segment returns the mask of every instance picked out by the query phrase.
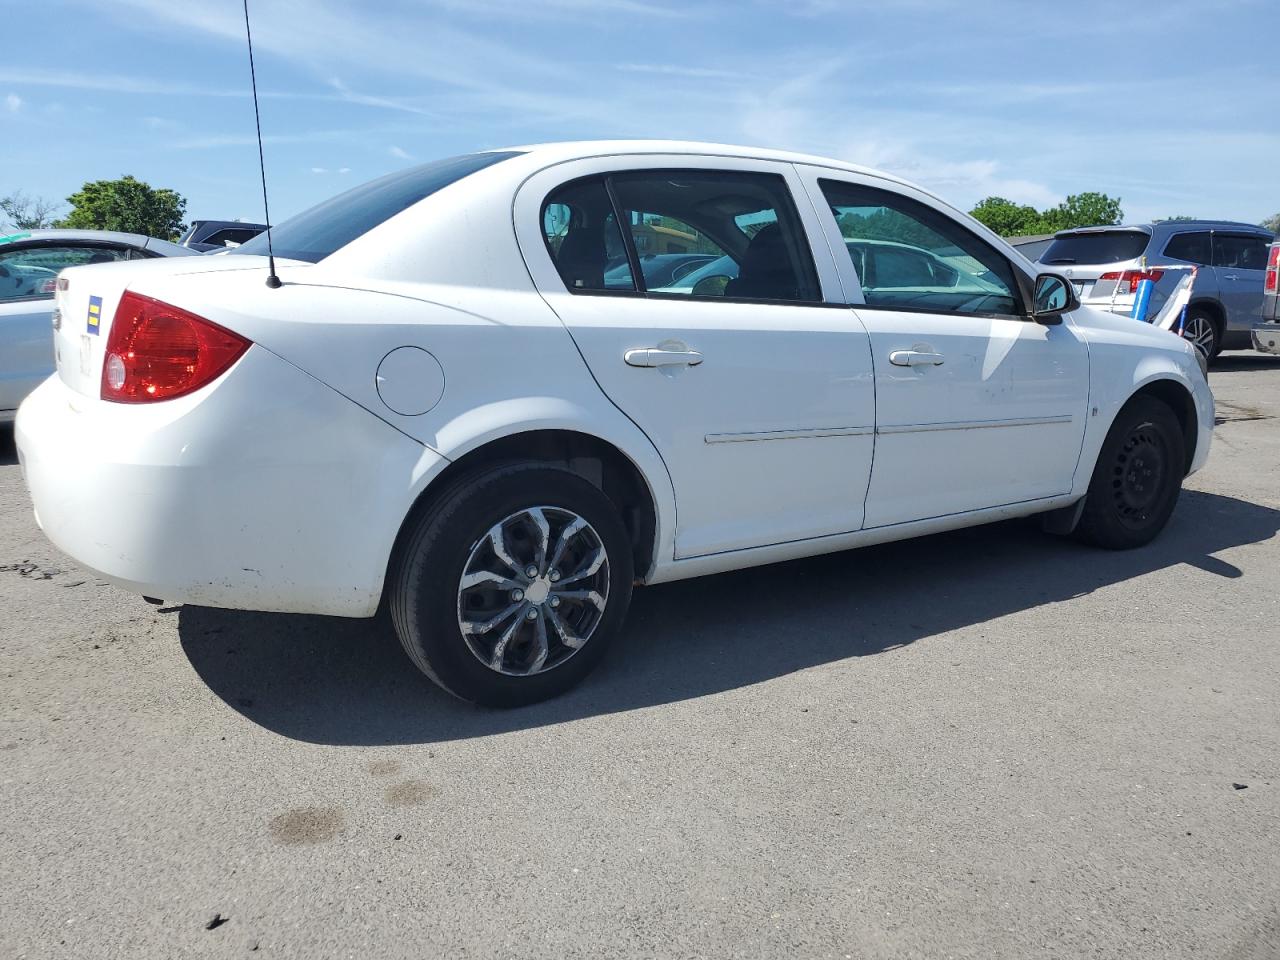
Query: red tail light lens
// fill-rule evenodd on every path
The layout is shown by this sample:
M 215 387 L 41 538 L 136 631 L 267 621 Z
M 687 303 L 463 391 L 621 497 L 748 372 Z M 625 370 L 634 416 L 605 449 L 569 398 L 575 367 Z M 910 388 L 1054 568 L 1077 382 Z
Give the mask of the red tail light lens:
M 250 346 L 250 341 L 194 314 L 157 300 L 126 291 L 120 301 L 107 339 L 101 385 L 101 398 L 105 400 L 128 403 L 141 403 L 175 398 L 192 392 L 204 386 L 225 372 Z
M 1280 246 L 1273 246 L 1270 250 L 1265 276 L 1264 289 L 1266 294 L 1276 294 L 1278 289 L 1280 276 Z
M 1165 271 L 1156 269 L 1143 271 L 1129 270 L 1119 272 L 1115 271 L 1102 274 L 1099 281 L 1112 280 L 1117 281 L 1117 294 L 1122 295 L 1136 292 L 1139 283 L 1144 280 L 1150 280 L 1154 283 L 1159 281 L 1164 275 Z

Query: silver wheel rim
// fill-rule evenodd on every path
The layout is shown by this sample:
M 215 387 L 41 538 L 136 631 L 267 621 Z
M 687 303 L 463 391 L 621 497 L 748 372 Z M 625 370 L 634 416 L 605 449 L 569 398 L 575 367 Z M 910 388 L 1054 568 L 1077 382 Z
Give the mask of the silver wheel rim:
M 1204 356 L 1208 357 L 1213 347 L 1214 333 L 1211 322 L 1202 315 L 1194 315 L 1186 318 L 1183 330 L 1183 337 L 1191 342 Z
M 542 505 L 515 512 L 491 527 L 472 547 L 459 582 L 457 608 L 459 628 L 470 652 L 488 668 L 503 675 L 528 676 L 546 672 L 566 662 L 585 645 L 603 618 L 608 599 L 609 567 L 607 554 L 600 536 L 586 520 L 567 509 Z

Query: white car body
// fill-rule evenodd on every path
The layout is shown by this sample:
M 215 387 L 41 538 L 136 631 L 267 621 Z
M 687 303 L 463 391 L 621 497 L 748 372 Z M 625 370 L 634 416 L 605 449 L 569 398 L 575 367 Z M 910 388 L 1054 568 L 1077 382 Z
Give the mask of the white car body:
M 236 255 L 80 267 L 63 272 L 58 372 L 26 399 L 16 420 L 17 443 L 40 526 L 61 550 L 113 583 L 149 597 L 222 607 L 368 618 L 378 609 L 390 560 L 407 517 L 451 465 L 544 431 L 581 437 L 625 460 L 643 480 L 649 542 L 638 545 L 637 580 L 657 583 L 1053 510 L 1082 500 L 1111 421 L 1135 392 L 1154 388 L 1184 399 L 1190 473 L 1206 462 L 1214 419 L 1213 400 L 1191 346 L 1171 333 L 1084 307 L 1073 309 L 1057 326 L 1011 318 L 865 309 L 861 286 L 815 183 L 820 176 L 892 190 L 928 205 L 998 249 L 1030 285 L 1037 269 L 984 227 L 917 187 L 868 169 L 818 158 L 758 149 L 672 142 L 607 142 L 532 146 L 426 197 L 315 264 L 279 260 L 280 290 L 265 286 L 266 259 Z M 670 168 L 770 172 L 784 177 L 808 236 L 824 302 L 812 305 L 579 296 L 566 289 L 543 241 L 539 210 L 550 190 L 596 172 Z M 125 288 L 196 313 L 253 341 L 247 352 L 216 381 L 187 396 L 146 405 L 100 400 L 105 333 Z M 639 368 L 623 362 L 626 351 L 660 346 L 701 352 L 700 365 Z M 946 363 L 926 367 L 891 366 L 888 355 L 901 350 L 937 351 Z M 102 297 L 103 336 L 87 337 L 78 324 L 90 295 Z

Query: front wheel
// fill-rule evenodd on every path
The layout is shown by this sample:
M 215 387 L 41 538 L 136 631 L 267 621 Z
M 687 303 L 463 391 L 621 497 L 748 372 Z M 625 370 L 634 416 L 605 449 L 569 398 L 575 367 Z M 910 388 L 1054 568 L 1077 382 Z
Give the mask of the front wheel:
M 390 614 L 400 641 L 413 662 L 433 680 L 457 697 L 490 706 L 518 706 L 554 697 L 576 684 L 595 666 L 620 628 L 630 601 L 633 574 L 631 545 L 615 506 L 602 491 L 575 473 L 535 463 L 517 463 L 493 468 L 458 483 L 418 517 L 404 544 L 390 582 Z
M 1147 544 L 1164 528 L 1176 505 L 1185 471 L 1185 447 L 1180 425 L 1168 406 L 1152 397 L 1140 396 L 1132 399 L 1118 415 L 1102 446 L 1091 481 L 1077 533 L 1084 541 L 1109 549 L 1129 549 Z

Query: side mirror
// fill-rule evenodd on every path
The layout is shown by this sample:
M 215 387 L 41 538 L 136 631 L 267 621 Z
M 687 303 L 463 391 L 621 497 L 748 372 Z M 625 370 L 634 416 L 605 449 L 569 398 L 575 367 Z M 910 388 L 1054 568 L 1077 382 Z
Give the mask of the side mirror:
M 1045 273 L 1036 278 L 1034 290 L 1034 301 L 1031 317 L 1035 322 L 1047 325 L 1059 324 L 1062 320 L 1062 315 L 1078 305 L 1070 284 L 1065 278 L 1055 274 Z

